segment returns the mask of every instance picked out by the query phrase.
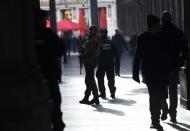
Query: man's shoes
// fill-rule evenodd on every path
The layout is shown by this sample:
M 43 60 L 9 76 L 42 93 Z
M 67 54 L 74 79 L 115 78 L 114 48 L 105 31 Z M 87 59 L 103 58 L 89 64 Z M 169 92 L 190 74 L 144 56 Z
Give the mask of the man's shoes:
M 115 93 L 112 93 L 111 96 L 112 99 L 115 99 Z
M 100 103 L 98 98 L 94 98 L 88 103 L 92 105 L 94 104 L 99 105 Z
M 85 104 L 89 105 L 90 103 L 90 101 L 85 99 L 81 99 L 83 100 L 79 101 L 79 103 L 84 104 Z
M 100 94 L 99 97 L 103 98 L 101 99 L 106 99 L 106 95 L 105 94 Z
M 120 77 L 120 73 L 116 73 L 115 75 Z
M 171 117 L 170 122 L 175 123 L 177 123 L 176 117 Z
M 159 124 L 161 123 L 152 123 L 150 127 L 150 128 L 157 129 L 159 131 L 163 131 L 163 127 Z
M 163 112 L 161 116 L 161 120 L 163 121 L 167 119 L 167 115 L 168 113 L 167 112 Z
M 171 120 L 170 118 L 170 122 L 175 123 L 177 123 L 176 117 L 176 113 L 171 113 L 171 110 L 169 113 Z
M 115 99 L 115 97 L 116 87 L 114 87 L 114 89 L 112 93 L 111 94 L 111 98 L 114 99 Z

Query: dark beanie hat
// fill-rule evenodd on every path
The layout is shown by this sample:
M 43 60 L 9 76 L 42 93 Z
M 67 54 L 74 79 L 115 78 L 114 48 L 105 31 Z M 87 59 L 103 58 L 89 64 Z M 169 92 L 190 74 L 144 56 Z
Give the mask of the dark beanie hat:
M 147 18 L 147 26 L 150 27 L 154 25 L 155 24 L 161 20 L 156 16 L 152 15 L 148 15 Z
M 90 30 L 98 31 L 98 28 L 96 26 L 92 25 L 89 27 L 89 31 Z

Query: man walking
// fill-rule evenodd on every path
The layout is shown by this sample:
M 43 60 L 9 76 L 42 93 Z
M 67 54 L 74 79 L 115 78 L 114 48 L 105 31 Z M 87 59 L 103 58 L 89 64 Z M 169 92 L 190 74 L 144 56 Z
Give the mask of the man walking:
M 167 77 L 167 51 L 165 51 L 165 48 L 162 41 L 160 34 L 159 35 L 160 29 L 160 19 L 157 17 L 153 15 L 148 15 L 147 18 L 147 22 L 148 30 L 146 31 L 138 37 L 137 42 L 137 47 L 135 56 L 134 60 L 133 71 L 133 79 L 138 82 L 140 83 L 139 74 L 140 67 L 142 73 L 143 79 L 146 84 L 148 88 L 149 98 L 149 107 L 151 116 L 151 120 L 152 122 L 150 128 L 154 128 L 159 130 L 163 130 L 163 128 L 160 124 L 161 104 L 163 97 L 163 93 L 166 85 Z
M 98 90 L 97 87 L 94 75 L 95 69 L 97 65 L 98 61 L 98 53 L 99 45 L 98 30 L 96 26 L 91 26 L 89 29 L 89 37 L 87 41 L 86 41 L 82 47 L 81 51 L 85 69 L 86 74 L 85 79 L 86 89 L 84 94 L 84 98 L 80 101 L 78 101 L 82 104 L 99 104 Z M 89 99 L 89 98 L 92 92 L 93 96 L 93 98 L 90 102 Z
M 115 32 L 115 34 L 112 38 L 113 43 L 117 50 L 118 54 L 118 65 L 115 65 L 115 74 L 118 76 L 120 76 L 120 66 L 121 58 L 123 53 L 123 49 L 126 49 L 127 51 L 127 47 L 125 39 L 121 33 L 122 32 L 118 29 L 116 29 Z
M 42 75 L 43 79 L 47 80 L 47 84 L 50 92 L 50 96 L 51 102 L 53 106 L 51 113 L 51 123 L 52 131 L 61 131 L 65 128 L 65 124 L 62 119 L 61 102 L 61 94 L 59 89 L 59 85 L 58 81 L 60 80 L 60 67 L 60 61 L 59 61 L 64 52 L 64 45 L 61 40 L 56 33 L 55 33 L 50 29 L 46 28 L 46 25 L 47 11 L 43 10 L 36 10 L 35 15 L 36 24 L 35 37 L 35 44 L 36 50 L 37 60 L 39 67 L 39 71 Z
M 165 10 L 162 14 L 161 19 L 162 24 L 161 28 L 162 32 L 165 36 L 165 37 L 164 41 L 168 48 L 168 52 L 170 67 L 168 79 L 168 87 L 166 90 L 167 94 L 166 95 L 166 99 L 163 100 L 162 105 L 162 111 L 161 120 L 165 120 L 168 118 L 167 117 L 168 112 L 171 118 L 171 122 L 175 123 L 177 122 L 176 118 L 177 112 L 177 105 L 178 101 L 177 92 L 177 88 L 179 77 L 179 70 L 181 66 L 184 66 L 185 61 L 187 57 L 188 47 L 188 43 L 182 31 L 177 28 L 172 22 L 172 17 L 170 13 L 166 11 Z M 168 109 L 168 105 L 166 101 L 168 94 L 169 92 L 169 100 L 170 104 Z

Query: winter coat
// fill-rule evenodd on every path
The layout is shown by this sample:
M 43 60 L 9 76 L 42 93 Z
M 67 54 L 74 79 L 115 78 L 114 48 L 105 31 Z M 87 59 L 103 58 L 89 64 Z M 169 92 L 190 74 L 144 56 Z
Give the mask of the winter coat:
M 133 76 L 137 76 L 139 75 L 139 71 L 141 68 L 142 76 L 143 76 L 145 81 L 147 80 L 152 81 L 158 81 L 164 77 L 165 76 L 167 76 L 168 70 L 168 56 L 167 51 L 162 40 L 162 36 L 159 32 L 159 34 L 152 34 L 148 32 L 145 32 L 138 37 L 137 41 L 137 45 L 136 52 L 133 65 Z
M 124 38 L 121 34 L 117 34 L 119 35 L 114 35 L 112 39 L 113 43 L 116 48 L 118 52 L 118 53 L 122 54 L 124 48 L 127 49 L 126 42 Z
M 35 42 L 37 58 L 39 66 L 39 69 L 40 71 L 44 76 L 46 78 L 49 80 L 50 79 L 58 79 L 59 73 L 60 73 L 59 64 L 58 58 L 62 56 L 65 50 L 65 47 L 60 38 L 53 32 L 49 29 L 45 28 L 41 28 L 36 32 L 35 36 L 36 44 Z
M 179 67 L 184 65 L 184 63 L 187 57 L 188 49 L 188 43 L 186 38 L 185 37 L 184 33 L 180 30 L 173 24 L 172 23 L 169 23 L 162 25 L 161 29 L 163 34 L 164 34 L 164 41 L 166 46 L 167 44 L 168 50 L 168 54 L 170 58 L 169 58 L 171 70 L 179 70 Z
M 82 48 L 82 52 L 83 60 L 84 64 L 87 64 L 91 66 L 97 66 L 98 60 L 99 43 L 99 41 L 98 36 L 92 36 L 90 39 L 85 42 L 83 47 Z

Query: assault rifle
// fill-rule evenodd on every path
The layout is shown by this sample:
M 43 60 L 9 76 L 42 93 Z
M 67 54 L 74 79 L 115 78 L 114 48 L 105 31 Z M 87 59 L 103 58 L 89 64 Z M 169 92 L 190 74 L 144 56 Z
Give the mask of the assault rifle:
M 82 69 L 84 64 L 83 57 L 84 51 L 84 47 L 82 46 L 80 46 L 78 50 L 79 54 L 78 59 L 79 57 L 80 70 L 80 76 L 82 73 Z

